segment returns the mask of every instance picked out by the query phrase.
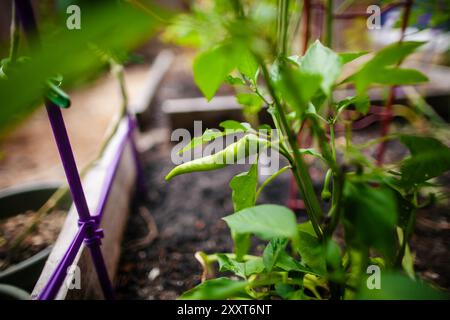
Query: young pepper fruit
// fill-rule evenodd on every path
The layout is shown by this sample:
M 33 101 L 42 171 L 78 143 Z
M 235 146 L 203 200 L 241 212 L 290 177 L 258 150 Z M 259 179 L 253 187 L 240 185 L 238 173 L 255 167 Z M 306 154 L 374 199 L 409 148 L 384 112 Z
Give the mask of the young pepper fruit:
M 248 134 L 235 143 L 231 144 L 222 150 L 214 154 L 184 163 L 174 168 L 166 175 L 165 180 L 168 181 L 174 177 L 182 174 L 203 171 L 209 171 L 219 169 L 231 164 L 236 163 L 238 160 L 246 158 L 257 153 L 270 144 L 269 141 L 259 138 L 253 134 Z

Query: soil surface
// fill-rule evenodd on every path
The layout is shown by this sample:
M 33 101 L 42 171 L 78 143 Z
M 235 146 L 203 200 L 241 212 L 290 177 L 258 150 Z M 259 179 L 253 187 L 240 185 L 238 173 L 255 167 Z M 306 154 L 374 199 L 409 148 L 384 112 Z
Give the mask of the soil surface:
M 37 213 L 31 211 L 0 221 L 0 271 L 5 269 L 10 266 L 22 261 L 30 257 L 51 245 L 55 242 L 61 229 L 67 214 L 65 211 L 54 211 L 44 217 L 34 230 L 31 231 L 14 253 L 10 250 L 15 239 L 32 224 Z

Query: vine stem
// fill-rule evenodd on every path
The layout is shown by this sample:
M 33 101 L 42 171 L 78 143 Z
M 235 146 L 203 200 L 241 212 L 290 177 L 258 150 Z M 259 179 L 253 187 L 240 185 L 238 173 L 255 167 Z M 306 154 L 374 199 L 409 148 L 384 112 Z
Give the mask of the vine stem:
M 292 170 L 294 177 L 303 196 L 307 213 L 311 221 L 317 236 L 322 240 L 323 234 L 319 221 L 323 214 L 317 197 L 314 190 L 311 178 L 309 174 L 308 169 L 301 155 L 295 134 L 290 127 L 280 101 L 275 93 L 267 68 L 263 61 L 260 61 L 260 65 L 263 72 L 263 76 L 273 100 L 280 121 L 280 125 L 286 133 L 289 145 L 292 150 L 293 156 L 293 162 L 291 162 Z
M 331 145 L 332 155 L 334 161 L 335 163 L 337 158 L 336 153 L 336 149 L 335 136 L 334 123 L 329 124 L 330 134 Z
M 255 199 L 258 199 L 262 191 L 267 185 L 281 174 L 286 171 L 286 170 L 291 168 L 291 166 L 289 165 L 287 166 L 286 166 L 281 169 L 264 181 L 263 183 L 258 189 L 255 196 Z
M 311 0 L 304 0 L 303 17 L 304 21 L 303 38 L 302 52 L 303 56 L 306 53 L 308 46 L 310 36 L 311 14 Z
M 278 39 L 278 48 L 279 52 L 278 52 L 280 56 L 286 56 L 288 49 L 288 43 L 287 39 L 288 35 L 288 24 L 289 6 L 290 0 L 279 0 L 278 7 L 278 33 L 277 31 Z
M 319 239 L 323 239 L 323 233 L 319 223 L 323 215 L 321 207 L 315 192 L 311 178 L 309 174 L 308 168 L 304 161 L 300 152 L 296 136 L 289 124 L 281 103 L 276 94 L 266 65 L 264 61 L 261 57 L 257 57 L 262 70 L 264 79 L 273 102 L 273 105 L 276 111 L 276 119 L 281 132 L 287 136 L 289 146 L 292 150 L 293 156 L 290 160 L 293 174 L 300 191 L 303 196 L 307 213 L 315 231 Z M 278 28 L 277 33 L 279 42 L 278 53 L 281 58 L 286 57 L 287 53 L 287 37 L 289 13 L 289 0 L 278 0 Z

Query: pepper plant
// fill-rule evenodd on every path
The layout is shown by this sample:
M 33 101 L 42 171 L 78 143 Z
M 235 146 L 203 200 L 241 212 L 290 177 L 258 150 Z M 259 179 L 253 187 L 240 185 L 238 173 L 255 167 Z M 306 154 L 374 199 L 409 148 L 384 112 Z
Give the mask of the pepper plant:
M 440 298 L 440 294 L 416 277 L 408 241 L 413 232 L 417 210 L 440 197 L 439 191 L 426 196 L 422 190 L 436 185 L 436 178 L 450 169 L 450 152 L 446 125 L 431 123 L 420 133 L 410 126 L 358 145 L 352 142 L 352 120 L 368 113 L 370 108 L 368 88 L 374 85 L 383 87 L 418 84 L 428 80 L 420 71 L 399 67 L 402 61 L 422 46 L 421 42 L 401 41 L 373 53 L 361 52 L 337 53 L 317 40 L 312 42 L 304 55 L 291 54 L 303 3 L 288 0 L 268 1 L 217 1 L 194 6 L 191 13 L 177 16 L 165 34 L 166 38 L 184 45 L 194 45 L 202 49 L 194 61 L 193 68 L 195 81 L 207 99 L 212 99 L 221 84 L 226 82 L 235 86 L 237 100 L 242 103 L 244 112 L 250 118 L 259 112 L 269 112 L 275 126 L 265 136 L 248 124 L 228 121 L 222 124 L 224 131 L 213 135 L 208 129 L 202 137 L 195 138 L 183 151 L 227 135 L 230 128 L 244 132 L 242 139 L 213 155 L 180 164 L 165 177 L 168 181 L 176 175 L 223 168 L 226 164 L 220 160 L 228 156 L 236 159 L 258 153 L 266 147 L 277 149 L 289 164 L 258 186 L 258 162 L 253 163 L 248 171 L 235 176 L 230 183 L 235 212 L 223 218 L 230 229 L 234 242 L 234 252 L 209 254 L 199 252 L 195 255 L 204 268 L 204 282 L 181 296 L 185 299 L 338 299 L 369 298 Z M 291 171 L 303 199 L 308 220 L 298 224 L 295 213 L 283 205 L 257 204 L 258 197 L 265 186 L 287 169 Z M 388 140 L 399 140 L 410 152 L 400 161 L 385 164 L 377 163 L 364 151 L 368 148 Z M 317 194 L 306 157 L 311 157 L 324 168 L 323 192 Z M 356 94 L 339 101 L 333 100 L 333 91 L 343 85 L 354 86 Z M 371 290 L 367 271 L 381 269 L 381 289 Z M 250 240 L 254 236 L 267 243 L 261 256 L 250 254 Z M 312 136 L 315 148 L 306 149 L 299 145 L 298 132 Z M 221 271 L 231 272 L 232 276 L 208 279 L 216 261 Z M 348 63 L 364 55 L 365 62 L 348 72 Z M 345 127 L 344 143 L 337 141 L 335 128 Z M 257 140 L 260 146 L 253 152 L 248 151 L 248 141 Z M 343 243 L 337 244 L 335 235 L 337 230 L 344 230 Z M 275 128 L 280 135 L 276 142 L 268 139 Z M 429 120 L 420 110 L 412 109 L 424 122 Z M 327 43 L 331 44 L 332 36 L 327 34 Z

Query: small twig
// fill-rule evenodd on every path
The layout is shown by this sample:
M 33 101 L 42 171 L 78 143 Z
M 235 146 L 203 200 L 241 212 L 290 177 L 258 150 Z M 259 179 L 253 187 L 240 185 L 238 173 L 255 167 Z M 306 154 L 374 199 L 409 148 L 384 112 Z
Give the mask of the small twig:
M 304 19 L 303 27 L 304 25 L 303 33 L 303 37 L 302 56 L 306 53 L 308 46 L 310 36 L 311 14 L 311 0 L 304 0 L 304 6 L 303 10 L 304 14 L 303 20 Z
M 351 20 L 359 18 L 364 18 L 364 19 L 368 18 L 371 14 L 366 12 L 343 12 L 340 10 L 335 10 L 337 11 L 333 16 L 334 19 L 345 20 Z M 408 1 L 404 2 L 400 2 L 387 5 L 383 8 L 381 10 L 381 14 L 382 14 L 394 8 L 408 5 L 407 3 Z
M 212 259 L 205 253 L 201 251 L 197 252 L 196 252 L 194 256 L 196 260 L 200 263 L 202 267 L 202 271 L 201 282 L 203 282 L 207 280 L 215 277 L 215 273 L 214 269 L 211 264 L 211 263 L 217 261 L 213 259 Z
M 139 209 L 139 214 L 146 223 L 148 232 L 145 236 L 139 239 L 132 241 L 125 246 L 126 250 L 133 250 L 142 248 L 148 246 L 157 238 L 159 234 L 157 226 L 153 216 L 150 212 L 146 207 L 141 206 Z
M 31 222 L 21 233 L 12 240 L 12 244 L 9 251 L 11 256 L 14 256 L 18 249 L 26 238 L 35 230 L 45 216 L 47 216 L 64 198 L 67 194 L 69 190 L 67 186 L 65 186 L 58 189 L 36 213 Z
M 330 48 L 332 47 L 333 33 L 333 0 L 327 0 L 326 13 L 326 23 L 325 42 L 326 46 Z

